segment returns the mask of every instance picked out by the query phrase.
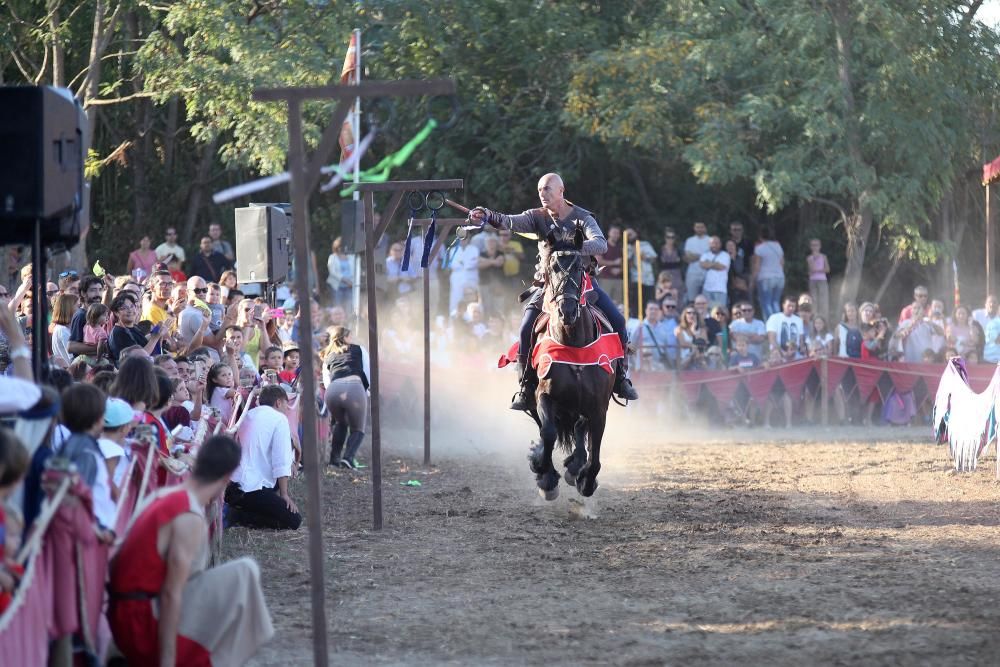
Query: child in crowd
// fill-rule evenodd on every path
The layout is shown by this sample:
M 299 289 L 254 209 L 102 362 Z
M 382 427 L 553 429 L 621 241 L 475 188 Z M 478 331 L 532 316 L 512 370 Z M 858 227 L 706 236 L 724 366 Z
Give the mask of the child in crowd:
M 100 303 L 89 305 L 86 312 L 86 323 L 84 327 L 84 342 L 93 345 L 99 345 L 108 341 L 108 329 L 107 325 L 110 315 L 110 311 L 108 307 Z
M 0 614 L 4 611 L 11 602 L 14 590 L 23 571 L 14 561 L 17 551 L 20 547 L 23 527 L 23 519 L 15 507 L 6 505 L 8 499 L 27 472 L 31 460 L 27 450 L 12 430 L 0 427 Z
M 217 409 L 224 424 L 228 424 L 232 416 L 234 408 L 234 400 L 237 393 L 235 386 L 235 378 L 231 367 L 227 364 L 217 363 L 210 368 L 207 379 L 206 391 L 211 406 Z
M 296 380 L 300 363 L 300 352 L 298 347 L 294 345 L 286 345 L 283 354 L 283 359 L 282 370 L 278 373 L 282 381 L 290 385 Z
M 109 469 L 96 437 L 103 433 L 105 423 L 106 397 L 104 393 L 92 385 L 80 383 L 68 387 L 62 394 L 62 423 L 71 434 L 55 454 L 71 462 L 76 466 L 81 478 L 91 488 L 94 515 L 100 528 L 98 532 L 99 539 L 108 543 L 114 539 L 113 529 L 115 516 L 115 504 L 112 496 Z
M 264 365 L 260 368 L 261 374 L 268 370 L 273 370 L 279 373 L 283 368 L 284 357 L 281 348 L 273 346 L 266 349 L 264 353 Z
M 736 335 L 733 339 L 733 343 L 734 351 L 730 353 L 729 362 L 729 368 L 744 371 L 759 367 L 762 361 L 756 355 L 749 351 L 749 342 L 747 337 L 743 335 Z
M 829 313 L 829 293 L 828 276 L 830 269 L 828 258 L 821 251 L 821 240 L 814 238 L 809 241 L 810 252 L 806 260 L 809 278 L 809 290 L 816 312 L 825 316 Z
M 812 319 L 812 326 L 806 341 L 810 357 L 825 357 L 832 356 L 834 339 L 833 335 L 829 330 L 826 319 L 823 315 L 815 315 Z
M 130 460 L 130 450 L 127 445 L 126 439 L 135 418 L 135 414 L 130 405 L 122 399 L 116 398 L 108 398 L 105 405 L 104 426 L 102 435 L 98 440 L 98 445 L 107 465 L 110 481 L 111 498 L 117 502 Z

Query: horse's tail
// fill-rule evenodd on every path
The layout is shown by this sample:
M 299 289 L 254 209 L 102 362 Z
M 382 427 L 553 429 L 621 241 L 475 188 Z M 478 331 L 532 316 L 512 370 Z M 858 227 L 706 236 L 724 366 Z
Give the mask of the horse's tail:
M 565 414 L 562 419 L 557 419 L 557 446 L 568 453 L 574 451 L 575 447 L 575 433 L 574 428 L 575 420 L 569 414 Z

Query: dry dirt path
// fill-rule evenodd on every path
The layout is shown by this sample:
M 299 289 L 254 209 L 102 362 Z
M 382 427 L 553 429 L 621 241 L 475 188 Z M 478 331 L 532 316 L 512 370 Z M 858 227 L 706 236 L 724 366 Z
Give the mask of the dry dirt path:
M 324 479 L 328 607 L 332 664 L 597 665 L 997 664 L 1000 659 L 1000 524 L 992 455 L 975 474 L 953 474 L 944 449 L 930 443 L 925 431 L 880 429 L 814 433 L 754 432 L 754 439 L 699 440 L 699 436 L 634 434 L 632 444 L 609 447 L 596 499 L 585 507 L 569 500 L 576 492 L 562 484 L 560 500 L 547 504 L 537 497 L 525 458 L 526 446 L 490 446 L 491 434 L 464 433 L 430 469 L 421 468 L 416 446 L 403 434 L 388 438 L 385 477 L 386 528 L 371 532 L 369 475 L 328 471 Z M 307 534 L 231 529 L 226 535 L 226 556 L 253 553 L 261 563 L 266 591 L 278 634 L 254 665 L 311 665 Z M 420 488 L 400 486 L 411 478 L 423 482 Z

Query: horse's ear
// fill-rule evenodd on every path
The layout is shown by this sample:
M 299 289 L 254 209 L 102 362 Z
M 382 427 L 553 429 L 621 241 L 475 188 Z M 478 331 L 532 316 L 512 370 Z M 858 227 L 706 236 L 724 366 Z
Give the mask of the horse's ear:
M 582 227 L 578 225 L 574 237 L 574 245 L 577 251 L 581 251 L 584 241 L 584 235 Z

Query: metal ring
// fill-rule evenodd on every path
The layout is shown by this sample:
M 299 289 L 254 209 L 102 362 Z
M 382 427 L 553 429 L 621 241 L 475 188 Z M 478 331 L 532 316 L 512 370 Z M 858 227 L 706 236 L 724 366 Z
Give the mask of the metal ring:
M 443 192 L 435 190 L 427 193 L 424 198 L 424 202 L 429 209 L 433 211 L 439 211 L 444 207 L 446 198 Z
M 377 97 L 372 100 L 368 105 L 368 110 L 365 115 L 367 123 L 372 127 L 378 128 L 379 132 L 384 133 L 394 125 L 397 115 L 395 102 L 391 98 Z
M 451 109 L 451 115 L 446 121 L 442 121 L 435 117 L 432 108 L 435 99 L 438 99 L 440 96 L 432 98 L 428 101 L 428 111 L 427 115 L 428 119 L 433 119 L 438 123 L 437 127 L 440 129 L 449 129 L 456 124 L 461 111 L 457 96 L 452 94 L 449 98 Z
M 410 191 L 407 196 L 407 205 L 412 212 L 418 212 L 424 209 L 426 205 L 426 198 L 423 193 L 416 191 Z

